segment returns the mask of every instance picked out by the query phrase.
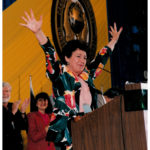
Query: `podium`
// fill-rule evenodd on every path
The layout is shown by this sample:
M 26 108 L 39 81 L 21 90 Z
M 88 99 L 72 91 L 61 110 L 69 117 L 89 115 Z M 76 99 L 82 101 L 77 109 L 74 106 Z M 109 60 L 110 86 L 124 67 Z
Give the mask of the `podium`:
M 73 150 L 147 150 L 147 146 L 145 130 L 143 111 L 132 111 L 126 112 L 125 109 L 124 101 L 124 97 L 125 96 L 122 95 L 115 97 L 115 99 L 100 108 L 97 109 L 92 112 L 85 115 L 82 119 L 77 122 L 72 121 L 71 124 L 72 137 L 73 145 Z

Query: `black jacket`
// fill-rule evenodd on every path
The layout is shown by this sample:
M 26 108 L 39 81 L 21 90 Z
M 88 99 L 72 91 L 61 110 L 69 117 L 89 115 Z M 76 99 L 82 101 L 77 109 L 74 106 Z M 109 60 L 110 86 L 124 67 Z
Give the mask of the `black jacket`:
M 12 110 L 12 103 L 8 103 L 8 108 L 7 110 L 4 106 L 3 109 L 3 150 L 11 150 L 9 149 L 16 150 L 23 150 L 23 143 L 21 134 L 21 130 L 23 130 L 27 129 L 27 119 L 26 114 L 24 118 L 22 116 L 21 112 L 18 110 L 15 115 L 13 115 Z

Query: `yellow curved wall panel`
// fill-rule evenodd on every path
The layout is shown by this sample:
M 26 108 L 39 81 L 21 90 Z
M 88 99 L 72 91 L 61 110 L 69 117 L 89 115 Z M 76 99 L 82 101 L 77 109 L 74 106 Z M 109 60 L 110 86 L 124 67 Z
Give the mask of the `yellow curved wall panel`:
M 91 0 L 91 4 L 92 4 L 96 20 L 97 32 L 97 52 L 104 46 L 108 43 L 108 28 L 107 17 L 107 13 L 106 0 Z M 111 87 L 111 74 L 107 72 L 103 71 L 102 71 L 101 75 L 97 77 L 95 81 L 94 82 L 97 89 L 98 87 L 98 89 L 103 91 L 103 92 L 107 90 L 107 89 Z M 110 59 L 109 59 L 105 67 L 106 70 L 110 71 Z
M 35 94 L 36 93 L 37 93 L 42 90 L 43 90 L 51 94 L 51 85 L 50 81 L 46 78 L 45 71 L 46 70 L 45 65 L 45 57 L 43 52 L 34 36 L 32 32 L 29 31 L 23 27 L 19 25 L 19 23 L 24 22 L 21 18 L 24 14 L 25 9 L 28 13 L 29 12 L 31 7 L 38 19 L 42 13 L 43 17 L 43 29 L 46 34 L 52 39 L 51 33 L 50 22 L 51 1 L 45 0 L 39 1 L 41 0 L 35 0 L 31 1 L 27 0 L 19 0 L 14 3 L 3 12 L 3 81 L 7 81 L 11 84 L 13 89 L 12 92 L 11 101 L 14 101 L 18 99 L 19 95 L 22 100 L 25 98 L 30 96 L 29 93 L 29 76 L 32 75 L 32 81 Z M 20 89 L 19 91 L 19 87 L 20 85 Z M 46 89 L 43 87 L 47 87 Z M 20 94 L 18 93 L 20 90 Z M 48 83 L 49 86 L 47 86 Z

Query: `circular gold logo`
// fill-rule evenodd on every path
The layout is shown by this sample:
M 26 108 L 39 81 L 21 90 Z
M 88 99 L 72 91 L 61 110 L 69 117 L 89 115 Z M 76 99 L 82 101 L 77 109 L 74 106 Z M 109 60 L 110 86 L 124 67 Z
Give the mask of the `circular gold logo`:
M 88 56 L 89 54 L 88 62 L 92 60 L 94 58 L 96 50 L 97 44 L 97 36 L 96 23 L 94 13 L 91 5 L 89 0 L 53 0 L 51 16 L 51 20 L 52 30 L 53 40 L 58 54 L 61 59 L 61 53 L 62 49 L 68 41 L 77 39 L 83 41 L 87 43 L 89 47 Z

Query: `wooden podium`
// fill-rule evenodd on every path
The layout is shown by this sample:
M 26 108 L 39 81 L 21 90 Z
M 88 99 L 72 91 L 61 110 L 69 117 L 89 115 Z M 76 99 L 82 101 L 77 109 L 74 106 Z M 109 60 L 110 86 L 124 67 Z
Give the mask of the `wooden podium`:
M 144 111 L 134 111 L 126 112 L 124 106 L 124 96 L 122 95 L 117 97 L 112 101 L 107 104 L 84 116 L 83 117 L 80 121 L 71 123 L 72 136 L 73 144 L 73 150 L 147 150 L 147 146 L 144 121 L 143 112 Z

